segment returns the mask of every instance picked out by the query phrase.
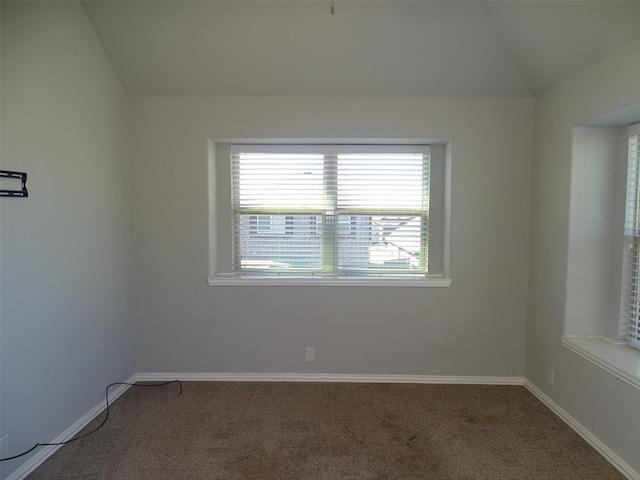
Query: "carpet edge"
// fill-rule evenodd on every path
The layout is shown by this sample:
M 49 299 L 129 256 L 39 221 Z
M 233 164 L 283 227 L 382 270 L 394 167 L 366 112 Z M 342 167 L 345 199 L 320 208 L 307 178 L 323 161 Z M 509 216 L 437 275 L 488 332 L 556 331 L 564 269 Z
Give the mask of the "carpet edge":
M 640 473 L 635 470 L 597 437 L 555 402 L 534 384 L 525 378 L 524 381 L 524 387 L 528 390 L 554 413 L 577 433 L 621 473 L 630 480 L 640 480 Z
M 10 474 L 5 480 L 21 480 L 25 478 L 59 449 L 62 445 L 56 446 L 47 446 L 43 447 L 35 454 Z M 106 403 L 102 401 L 95 406 L 54 439 L 46 443 L 60 443 L 69 440 L 87 425 L 96 417 L 106 409 Z M 131 385 L 120 385 L 109 393 L 109 403 L 112 403 L 129 389 Z M 124 383 L 135 383 L 138 379 L 136 373 Z
M 192 381 L 269 382 L 294 382 L 313 383 L 317 382 L 336 383 L 405 383 L 428 384 L 474 384 L 497 385 L 524 385 L 524 377 L 472 376 L 450 376 L 416 375 L 368 374 L 316 374 L 294 373 L 179 373 L 142 372 L 137 375 L 137 381 L 167 381 L 171 380 Z

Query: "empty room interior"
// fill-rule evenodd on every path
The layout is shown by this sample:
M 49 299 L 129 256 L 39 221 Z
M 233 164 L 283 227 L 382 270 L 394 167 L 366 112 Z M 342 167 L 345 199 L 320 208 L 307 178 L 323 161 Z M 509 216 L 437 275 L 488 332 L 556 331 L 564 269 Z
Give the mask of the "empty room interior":
M 637 164 L 640 160 L 640 1 L 407 1 L 403 0 L 1 1 L 0 160 L 0 458 L 8 458 L 41 443 L 65 442 L 105 410 L 105 387 L 114 383 L 183 381 L 185 397 L 195 382 L 241 385 L 473 385 L 525 392 L 564 422 L 625 478 L 640 480 L 640 321 L 637 313 L 640 235 Z M 0 465 L 0 479 L 24 479 L 60 448 L 46 445 Z M 120 384 L 109 391 L 115 404 L 137 390 Z

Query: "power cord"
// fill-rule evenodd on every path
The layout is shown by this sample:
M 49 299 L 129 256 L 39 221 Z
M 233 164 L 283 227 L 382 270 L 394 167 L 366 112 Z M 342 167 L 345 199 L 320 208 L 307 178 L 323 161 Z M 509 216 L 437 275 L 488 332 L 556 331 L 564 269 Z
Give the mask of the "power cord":
M 37 443 L 31 448 L 19 454 L 5 458 L 0 458 L 0 462 L 12 460 L 28 454 L 39 447 L 48 446 L 62 446 L 81 439 L 94 433 L 104 426 L 108 419 L 110 410 L 109 395 L 109 389 L 114 386 L 119 385 L 125 385 L 137 387 L 156 387 L 168 385 L 177 382 L 180 388 L 179 395 L 182 395 L 183 388 L 182 387 L 182 383 L 178 380 L 173 380 L 165 382 L 153 384 L 144 384 L 121 382 L 116 382 L 107 386 L 105 390 L 106 410 L 106 414 L 104 419 L 100 425 L 94 429 L 84 434 L 62 442 L 54 443 Z

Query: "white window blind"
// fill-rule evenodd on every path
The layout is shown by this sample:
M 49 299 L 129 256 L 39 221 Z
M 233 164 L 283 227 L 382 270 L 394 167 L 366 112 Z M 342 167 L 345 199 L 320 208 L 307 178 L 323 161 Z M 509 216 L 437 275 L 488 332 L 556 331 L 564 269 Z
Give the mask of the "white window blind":
M 408 146 L 287 145 L 234 145 L 231 149 L 233 255 L 233 271 L 245 274 L 275 275 L 380 276 L 424 276 L 428 271 L 428 245 L 430 162 L 428 145 Z
M 640 349 L 640 164 L 640 124 L 636 124 L 629 127 L 629 138 L 626 199 L 625 226 L 625 244 L 621 307 L 621 335 L 632 346 Z

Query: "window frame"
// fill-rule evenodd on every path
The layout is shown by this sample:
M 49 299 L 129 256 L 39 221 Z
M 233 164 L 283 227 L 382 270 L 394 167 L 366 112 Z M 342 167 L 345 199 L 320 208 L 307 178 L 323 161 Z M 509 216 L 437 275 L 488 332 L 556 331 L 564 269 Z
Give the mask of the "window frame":
M 404 286 L 427 287 L 448 287 L 452 284 L 449 272 L 449 264 L 451 165 L 451 140 L 415 138 L 409 139 L 352 139 L 348 138 L 300 139 L 281 139 L 219 138 L 209 140 L 209 247 L 210 255 L 208 284 L 212 286 L 300 285 L 329 286 Z M 370 276 L 337 274 L 328 276 L 318 275 L 311 276 L 291 275 L 252 275 L 240 274 L 231 269 L 230 258 L 232 254 L 230 205 L 231 201 L 231 187 L 230 148 L 236 144 L 267 144 L 275 146 L 286 145 L 356 145 L 361 151 L 363 145 L 384 146 L 430 145 L 432 161 L 431 192 L 438 200 L 431 202 L 429 231 L 430 237 L 429 264 L 434 267 L 430 273 L 418 275 L 410 278 L 390 275 Z M 437 160 L 433 168 L 434 156 Z

